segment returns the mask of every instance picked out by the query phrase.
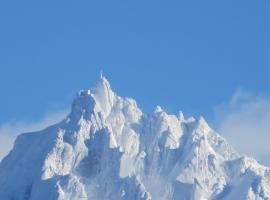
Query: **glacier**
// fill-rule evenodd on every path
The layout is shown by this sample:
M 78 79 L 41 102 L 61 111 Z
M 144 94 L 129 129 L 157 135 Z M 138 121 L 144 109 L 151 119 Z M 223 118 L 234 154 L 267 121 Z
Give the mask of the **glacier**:
M 70 114 L 59 123 L 37 132 L 25 133 L 18 136 L 12 150 L 0 163 L 0 200 L 150 200 L 215 200 L 222 199 L 229 200 L 234 199 L 261 200 L 270 199 L 270 168 L 260 165 L 252 158 L 240 155 L 216 132 L 209 126 L 203 117 L 196 119 L 192 117 L 186 119 L 181 111 L 178 115 L 167 114 L 159 105 L 151 114 L 144 114 L 138 107 L 135 100 L 118 96 L 112 89 L 106 78 L 101 75 L 100 79 L 94 87 L 88 90 L 79 91 L 74 100 Z

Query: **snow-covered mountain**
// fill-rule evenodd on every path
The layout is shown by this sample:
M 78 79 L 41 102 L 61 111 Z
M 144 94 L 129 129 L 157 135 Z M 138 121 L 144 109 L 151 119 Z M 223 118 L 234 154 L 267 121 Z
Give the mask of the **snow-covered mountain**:
M 251 199 L 257 200 L 270 199 L 270 169 L 260 165 L 253 159 L 239 155 L 221 136 L 211 129 L 203 118 L 197 119 L 191 118 L 185 119 L 182 113 L 177 116 L 168 114 L 158 106 L 152 114 L 143 114 L 133 99 L 117 96 L 112 90 L 107 80 L 102 76 L 96 86 L 90 90 L 80 91 L 74 100 L 70 114 L 61 122 L 38 132 L 22 134 L 17 138 L 13 149 L 2 161 L 0 165 L 0 200 L 7 200 L 127 200 L 173 200 L 234 199 L 238 200 Z

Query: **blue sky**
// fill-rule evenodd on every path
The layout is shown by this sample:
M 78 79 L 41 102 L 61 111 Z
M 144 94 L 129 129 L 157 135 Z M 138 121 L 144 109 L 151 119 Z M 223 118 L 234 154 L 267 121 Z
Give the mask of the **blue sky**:
M 221 1 L 162 1 L 156 0 L 140 1 L 52 1 L 0 1 L 0 89 L 1 93 L 0 108 L 0 125 L 12 121 L 32 121 L 41 120 L 49 112 L 60 111 L 69 107 L 76 92 L 82 88 L 87 88 L 94 84 L 98 78 L 101 68 L 116 92 L 122 96 L 129 96 L 135 98 L 142 109 L 147 112 L 151 112 L 157 103 L 173 114 L 181 110 L 188 115 L 204 115 L 215 127 L 216 115 L 216 108 L 228 103 L 239 88 L 246 90 L 254 96 L 268 99 L 270 92 L 270 36 L 270 1 L 231 0 Z

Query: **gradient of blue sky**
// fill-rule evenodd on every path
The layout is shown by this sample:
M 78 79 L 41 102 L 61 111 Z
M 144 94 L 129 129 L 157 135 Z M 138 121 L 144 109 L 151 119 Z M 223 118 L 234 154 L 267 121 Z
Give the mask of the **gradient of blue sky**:
M 0 1 L 0 112 L 0 124 L 6 121 L 19 119 L 28 120 L 39 119 L 48 111 L 56 109 L 64 109 L 70 105 L 74 95 L 79 89 L 91 86 L 98 78 L 100 69 L 102 69 L 116 91 L 123 96 L 130 96 L 136 99 L 140 107 L 147 112 L 153 110 L 155 105 L 159 104 L 169 111 L 175 113 L 180 109 L 189 114 L 201 114 L 210 119 L 213 117 L 213 108 L 223 102 L 228 101 L 236 89 L 240 87 L 256 93 L 270 93 L 270 11 L 270 1 L 230 0 L 219 1 L 215 0 L 205 1 L 161 1 L 157 0 L 117 1 L 50 1 Z

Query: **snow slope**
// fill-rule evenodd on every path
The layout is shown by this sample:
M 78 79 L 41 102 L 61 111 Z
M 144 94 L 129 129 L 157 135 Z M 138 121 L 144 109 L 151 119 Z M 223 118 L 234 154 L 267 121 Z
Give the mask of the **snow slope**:
M 203 118 L 198 119 L 190 118 L 186 120 L 181 112 L 178 116 L 168 114 L 158 106 L 152 114 L 143 114 L 133 99 L 119 97 L 112 90 L 107 80 L 102 75 L 96 86 L 90 90 L 80 91 L 73 102 L 71 113 L 61 122 L 38 132 L 22 134 L 17 138 L 13 150 L 0 162 L 0 200 L 78 200 L 82 199 L 97 200 L 118 200 L 122 199 L 137 200 L 167 200 L 240 199 L 252 199 L 257 200 L 270 199 L 270 169 L 260 165 L 253 159 L 239 155 L 223 138 L 210 128 Z

